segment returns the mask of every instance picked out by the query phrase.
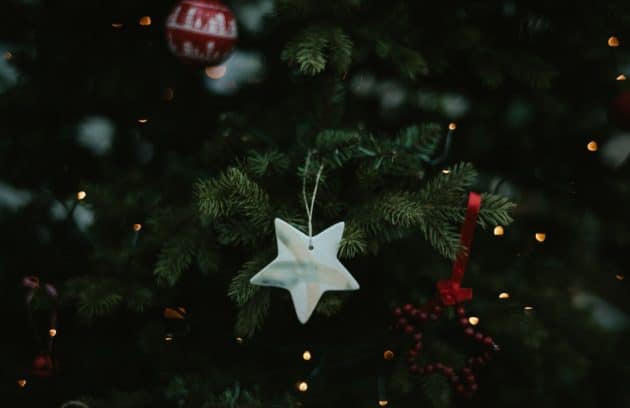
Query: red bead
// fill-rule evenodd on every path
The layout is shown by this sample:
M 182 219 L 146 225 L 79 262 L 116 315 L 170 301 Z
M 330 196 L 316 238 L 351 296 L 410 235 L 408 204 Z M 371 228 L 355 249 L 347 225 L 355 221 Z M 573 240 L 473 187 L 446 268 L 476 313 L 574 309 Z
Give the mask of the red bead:
M 418 332 L 413 335 L 413 339 L 415 342 L 419 342 L 421 341 L 423 337 L 422 333 Z
M 428 318 L 428 314 L 426 312 L 422 311 L 419 314 L 419 319 L 422 321 L 426 321 Z
M 466 367 L 465 366 L 462 370 L 462 374 L 465 375 L 470 375 L 472 374 L 472 370 L 470 368 Z
M 471 327 L 467 327 L 464 331 L 464 333 L 468 336 L 473 336 L 475 333 L 474 329 Z
M 410 312 L 410 316 L 413 318 L 417 318 L 419 314 L 419 310 L 415 308 Z
M 493 344 L 494 343 L 492 338 L 490 336 L 486 336 L 483 340 L 483 342 L 484 344 L 489 346 Z
M 465 388 L 463 384 L 459 384 L 456 388 L 456 390 L 459 394 L 463 394 L 465 392 Z
M 408 314 L 413 310 L 413 306 L 410 304 L 405 304 L 403 307 L 403 313 L 404 311 L 407 315 Z
M 442 311 L 443 310 L 441 306 L 440 305 L 436 305 L 433 307 L 433 311 L 434 313 L 439 315 Z
M 477 357 L 475 360 L 475 362 L 476 364 L 481 365 L 485 364 L 485 360 L 481 357 Z
M 414 350 L 418 352 L 422 350 L 423 346 L 421 342 L 418 342 L 414 344 L 413 349 Z
M 435 369 L 434 365 L 430 364 L 428 364 L 427 366 L 426 364 L 425 371 L 428 373 L 432 373 Z
M 430 313 L 429 316 L 430 319 L 434 321 L 438 319 L 438 316 L 436 314 L 432 313 Z
M 398 319 L 398 324 L 399 326 L 403 326 L 403 328 L 406 324 L 407 326 L 408 320 L 404 317 L 402 317 Z
M 412 334 L 414 331 L 415 330 L 413 326 L 411 325 L 406 325 L 404 328 L 405 333 L 408 334 Z
M 456 308 L 456 312 L 458 316 L 462 317 L 465 316 L 465 309 L 461 306 L 460 306 Z
M 394 314 L 397 318 L 398 317 L 402 316 L 402 309 L 400 307 L 396 307 L 394 310 Z
M 469 383 L 474 383 L 475 381 L 475 377 L 473 375 L 470 375 L 466 376 L 466 381 Z
M 443 367 L 442 370 L 443 374 L 447 376 L 452 376 L 454 374 L 454 370 L 450 367 Z
M 409 371 L 415 374 L 417 374 L 419 373 L 419 369 L 417 365 L 415 364 L 413 364 L 409 366 Z
M 484 337 L 483 334 L 479 333 L 476 333 L 474 337 L 475 337 L 475 340 L 480 341 L 482 341 Z
M 476 392 L 478 389 L 478 385 L 475 383 L 469 385 L 469 389 L 473 392 Z
M 167 43 L 172 53 L 184 60 L 197 62 L 207 65 L 217 65 L 226 59 L 231 54 L 237 39 L 237 24 L 232 11 L 219 0 L 180 0 L 173 9 L 167 19 L 166 28 Z
M 465 317 L 461 317 L 459 320 L 459 324 L 464 327 L 468 326 L 469 324 L 469 320 Z

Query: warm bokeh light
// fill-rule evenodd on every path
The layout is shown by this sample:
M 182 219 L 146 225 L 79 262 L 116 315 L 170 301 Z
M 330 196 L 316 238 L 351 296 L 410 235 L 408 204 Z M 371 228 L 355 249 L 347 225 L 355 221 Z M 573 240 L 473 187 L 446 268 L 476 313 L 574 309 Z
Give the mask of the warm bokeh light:
M 510 297 L 509 293 L 505 292 L 501 292 L 503 293 L 500 293 L 498 297 L 500 298 L 498 299 L 509 299 Z
M 388 405 L 388 401 L 386 400 L 379 400 L 378 403 L 380 407 L 384 407 Z
M 471 325 L 475 326 L 479 324 L 480 319 L 478 317 L 474 316 L 470 316 L 468 319 L 468 321 Z
M 165 335 L 164 340 L 167 342 L 171 342 L 173 339 L 173 335 L 169 333 Z
M 152 23 L 151 17 L 149 16 L 144 16 L 140 18 L 139 23 L 140 26 L 150 26 Z
M 452 122 L 448 125 L 449 130 L 456 130 L 457 126 L 456 123 Z
M 302 355 L 303 360 L 307 361 L 311 360 L 312 356 L 310 351 L 309 350 L 305 350 Z
M 496 236 L 503 236 L 504 234 L 504 227 L 499 225 L 494 227 L 493 234 Z
M 142 228 L 142 225 L 138 223 L 137 223 L 133 225 L 133 229 L 135 232 L 139 232 Z
M 165 101 L 172 101 L 174 98 L 174 90 L 171 88 L 165 88 L 162 95 L 162 99 Z
M 241 337 L 236 337 L 235 340 L 237 344 L 242 344 L 243 342 L 243 338 Z
M 621 281 L 625 279 L 625 276 L 623 275 L 618 274 L 615 276 L 617 280 Z
M 627 79 L 627 77 L 623 74 L 619 74 L 616 78 L 617 81 L 623 81 Z
M 77 194 L 77 199 L 80 201 L 85 199 L 87 195 L 88 194 L 84 191 L 79 191 Z
M 297 385 L 297 389 L 301 392 L 306 392 L 308 389 L 308 383 L 305 381 L 299 381 Z
M 57 333 L 57 330 L 53 328 L 49 329 L 49 336 L 51 337 L 55 337 Z
M 450 174 L 451 172 L 451 170 L 449 169 L 443 169 L 442 172 L 444 174 Z
M 598 149 L 598 145 L 596 141 L 590 141 L 587 145 L 587 149 L 592 152 L 596 152 Z
M 219 79 L 223 77 L 225 75 L 226 71 L 226 66 L 224 65 L 221 65 L 217 66 L 210 66 L 205 68 L 205 72 L 208 77 L 212 79 Z
M 393 359 L 395 356 L 394 352 L 393 351 L 388 349 L 389 350 L 385 350 L 383 354 L 383 358 L 388 361 Z
M 13 55 L 11 52 L 8 51 L 3 54 L 3 58 L 6 60 L 8 60 L 12 59 Z
M 140 124 L 144 124 L 148 123 L 148 119 L 146 118 L 140 118 L 136 121 Z
M 546 239 L 546 233 L 544 233 L 538 232 L 540 233 L 536 233 L 535 236 L 536 241 L 543 243 Z
M 123 24 L 121 23 L 112 23 L 111 26 L 116 29 L 119 29 L 123 27 Z
M 524 309 L 525 311 L 529 311 L 533 310 L 533 306 L 525 306 Z
M 620 43 L 618 37 L 614 36 L 610 36 L 608 39 L 608 46 L 613 48 L 618 47 L 619 47 Z

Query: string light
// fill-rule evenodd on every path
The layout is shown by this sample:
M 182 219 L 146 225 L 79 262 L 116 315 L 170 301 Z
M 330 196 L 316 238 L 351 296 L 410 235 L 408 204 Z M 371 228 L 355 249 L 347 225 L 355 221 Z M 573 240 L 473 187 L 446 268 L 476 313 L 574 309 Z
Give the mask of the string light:
M 243 342 L 243 338 L 241 337 L 236 337 L 235 340 L 237 344 L 242 344 Z
M 503 236 L 504 234 L 504 227 L 499 225 L 494 227 L 493 234 L 496 236 Z
M 18 382 L 17 383 L 20 388 L 24 388 L 26 386 L 27 382 L 27 380 L 25 379 L 20 379 L 16 381 Z
M 140 118 L 136 121 L 140 124 L 146 124 L 148 121 L 148 119 L 146 118 Z
M 619 47 L 620 43 L 619 39 L 615 36 L 610 36 L 608 39 L 608 46 L 612 48 L 614 48 Z
M 543 243 L 546 239 L 546 233 L 536 233 L 535 236 L 536 241 Z
M 452 122 L 448 125 L 449 130 L 453 131 L 456 130 L 457 126 L 456 123 Z
M 380 407 L 384 407 L 388 405 L 388 401 L 386 400 L 380 400 L 379 399 L 378 404 Z
M 85 199 L 87 195 L 87 194 L 84 190 L 77 192 L 77 199 L 80 201 Z
M 311 352 L 309 350 L 305 350 L 302 354 L 302 356 L 303 360 L 308 361 L 310 361 L 312 357 Z
M 618 81 L 623 81 L 627 79 L 625 75 L 623 74 L 621 74 L 616 77 L 617 82 Z
M 592 140 L 587 145 L 587 150 L 589 150 L 591 152 L 596 152 L 598 149 L 598 145 L 596 141 Z
M 525 311 L 529 311 L 533 310 L 533 306 L 525 306 L 524 309 Z
M 500 298 L 498 299 L 509 299 L 510 297 L 509 293 L 505 292 L 501 292 L 503 293 L 500 293 L 498 297 Z
M 11 52 L 8 51 L 3 54 L 3 58 L 6 60 L 8 60 L 12 59 L 13 55 Z
M 617 280 L 621 281 L 625 279 L 625 276 L 623 275 L 618 274 L 615 276 Z
M 478 317 L 474 316 L 470 316 L 468 319 L 468 322 L 473 326 L 475 326 L 479 324 L 480 319 Z
M 57 333 L 56 329 L 52 328 L 50 329 L 49 330 L 49 336 L 51 337 L 55 337 Z
M 150 26 L 152 23 L 151 17 L 149 16 L 144 16 L 139 19 L 139 25 L 142 26 Z
M 308 383 L 305 381 L 301 381 L 297 383 L 297 387 L 298 391 L 302 392 L 306 392 L 308 389 Z
M 226 71 L 226 66 L 224 65 L 221 65 L 217 66 L 210 66 L 205 68 L 205 72 L 208 77 L 212 79 L 219 79 L 223 77 L 225 75 Z
M 112 23 L 111 26 L 116 29 L 119 29 L 123 27 L 123 24 L 121 23 Z
M 142 228 L 142 225 L 138 223 L 137 223 L 133 225 L 133 229 L 135 232 L 139 232 Z
M 171 342 L 173 339 L 173 335 L 169 333 L 165 335 L 164 340 L 167 342 Z
M 443 169 L 442 172 L 444 174 L 450 174 L 451 172 L 451 170 L 449 169 Z
M 392 360 L 395 356 L 394 352 L 393 351 L 388 349 L 389 350 L 385 350 L 383 354 L 383 358 L 388 361 Z

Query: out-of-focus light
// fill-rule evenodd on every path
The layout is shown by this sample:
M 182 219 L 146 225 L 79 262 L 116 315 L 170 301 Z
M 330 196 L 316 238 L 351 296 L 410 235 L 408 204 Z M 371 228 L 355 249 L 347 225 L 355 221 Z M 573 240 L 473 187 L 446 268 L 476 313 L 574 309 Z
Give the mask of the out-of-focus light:
M 172 101 L 174 98 L 174 90 L 171 88 L 165 88 L 162 95 L 162 100 L 167 101 Z
M 144 16 L 139 19 L 139 25 L 142 26 L 150 26 L 152 23 L 152 21 L 150 16 Z
M 310 351 L 309 350 L 305 350 L 302 354 L 302 356 L 303 360 L 307 361 L 311 360 L 312 356 Z
M 13 55 L 11 52 L 8 51 L 3 54 L 3 58 L 6 60 L 8 60 L 12 59 Z
M 468 319 L 468 322 L 473 326 L 475 326 L 479 324 L 480 319 L 478 317 L 474 316 L 470 316 Z
M 388 361 L 392 360 L 395 356 L 394 352 L 393 351 L 388 349 L 389 350 L 385 350 L 383 354 L 383 358 Z
M 20 388 L 24 388 L 26 386 L 27 382 L 27 380 L 25 379 L 20 379 L 16 381 L 18 382 L 17 383 Z
M 141 118 L 137 119 L 137 121 L 139 124 L 144 124 L 148 123 L 148 118 Z
M 85 199 L 87 195 L 88 194 L 84 191 L 81 191 L 77 192 L 77 199 L 80 201 Z
M 617 81 L 623 81 L 627 79 L 627 77 L 623 74 L 619 74 L 616 78 Z
M 494 227 L 493 234 L 496 236 L 503 236 L 504 234 L 504 227 L 499 225 Z
M 123 24 L 121 23 L 115 22 L 117 23 L 112 23 L 111 26 L 116 29 L 119 29 L 123 27 Z
M 49 336 L 51 337 L 55 337 L 57 333 L 57 330 L 53 328 L 49 329 Z
M 500 293 L 498 297 L 500 298 L 498 299 L 509 299 L 510 297 L 509 293 L 505 292 L 501 292 L 503 293 Z
M 615 276 L 617 280 L 621 281 L 625 279 L 625 276 L 623 275 L 618 274 Z
M 587 145 L 587 150 L 588 150 L 592 152 L 596 152 L 598 149 L 598 145 L 596 141 L 590 141 Z
M 380 407 L 384 407 L 388 405 L 388 401 L 386 400 L 380 400 L 379 399 L 378 404 Z
M 608 39 L 608 46 L 614 48 L 619 47 L 620 43 L 618 37 L 614 36 L 610 36 Z
M 133 225 L 133 229 L 135 232 L 139 232 L 142 228 L 142 225 L 138 223 L 137 223 Z
M 173 335 L 169 333 L 165 335 L 164 340 L 167 342 L 171 342 L 173 339 Z
M 225 65 L 219 65 L 217 66 L 210 66 L 205 68 L 205 72 L 208 77 L 212 79 L 218 79 L 222 78 L 225 74 L 227 69 Z
M 524 309 L 525 311 L 529 311 L 533 310 L 533 306 L 525 306 Z
M 452 130 L 456 130 L 457 126 L 455 122 L 451 122 L 448 126 L 449 130 L 454 131 Z
M 539 233 L 541 232 L 537 233 L 536 232 L 535 237 L 536 241 L 543 243 L 546 239 L 546 233 Z
M 301 381 L 297 383 L 297 389 L 301 392 L 306 392 L 308 389 L 308 383 L 305 381 Z
M 444 174 L 450 174 L 451 172 L 451 170 L 449 169 L 443 169 L 442 172 Z
M 242 337 L 236 337 L 235 340 L 237 344 L 242 344 L 244 340 L 243 339 Z

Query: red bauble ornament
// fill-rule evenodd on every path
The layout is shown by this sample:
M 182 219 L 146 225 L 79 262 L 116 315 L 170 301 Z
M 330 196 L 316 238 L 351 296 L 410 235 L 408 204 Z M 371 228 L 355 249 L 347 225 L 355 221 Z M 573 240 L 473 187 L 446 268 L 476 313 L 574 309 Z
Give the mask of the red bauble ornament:
M 35 357 L 32 364 L 31 372 L 32 376 L 47 377 L 51 376 L 54 372 L 54 365 L 52 357 L 47 353 L 41 353 Z
M 237 40 L 237 27 L 236 20 L 231 10 L 219 0 L 181 0 L 170 13 L 166 23 L 166 35 L 170 50 L 183 60 L 210 65 L 217 65 L 230 56 Z
M 630 130 L 630 89 L 617 95 L 612 104 L 610 110 L 610 114 L 611 118 L 616 125 L 622 129 L 626 130 Z

